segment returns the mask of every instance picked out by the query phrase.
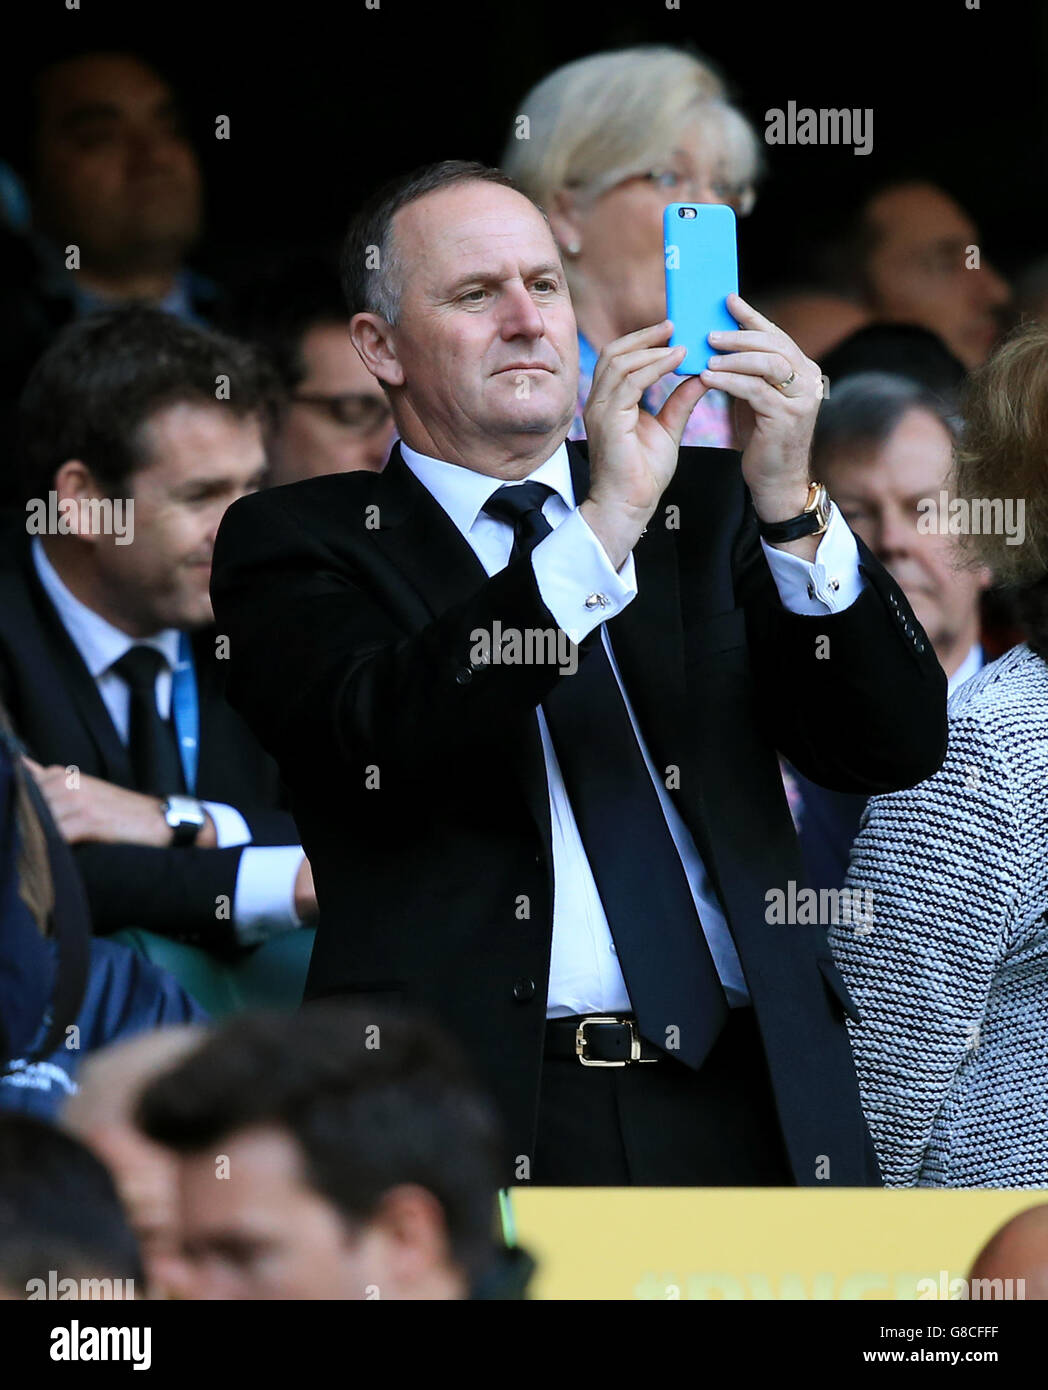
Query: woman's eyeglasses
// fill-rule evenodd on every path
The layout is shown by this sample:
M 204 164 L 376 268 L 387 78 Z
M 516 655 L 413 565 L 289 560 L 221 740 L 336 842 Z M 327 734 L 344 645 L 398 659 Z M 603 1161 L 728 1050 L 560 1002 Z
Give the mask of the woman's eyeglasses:
M 745 216 L 751 211 L 755 201 L 755 191 L 750 184 L 733 183 L 715 178 L 705 181 L 696 176 L 684 174 L 670 166 L 643 172 L 635 177 L 646 179 L 667 196 L 669 201 L 699 202 L 708 200 L 702 195 L 711 195 L 714 201 L 732 206 L 739 216 Z
M 613 176 L 589 186 L 592 197 L 600 197 L 623 185 L 639 180 L 649 182 L 667 202 L 697 202 L 713 201 L 731 206 L 738 216 L 746 216 L 752 211 L 756 198 L 756 191 L 750 182 L 734 183 L 718 178 L 705 179 L 697 175 L 685 173 L 670 165 L 642 171 Z

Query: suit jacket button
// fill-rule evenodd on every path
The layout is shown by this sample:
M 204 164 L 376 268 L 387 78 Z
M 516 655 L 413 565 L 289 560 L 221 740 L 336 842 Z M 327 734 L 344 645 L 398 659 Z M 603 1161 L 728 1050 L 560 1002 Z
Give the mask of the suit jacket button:
M 536 988 L 534 979 L 527 977 L 521 977 L 514 982 L 512 991 L 514 999 L 518 1002 L 528 1002 L 534 997 Z
M 472 679 L 473 673 L 471 669 L 465 667 L 459 669 L 456 673 L 455 678 L 456 682 L 461 685 L 468 684 Z

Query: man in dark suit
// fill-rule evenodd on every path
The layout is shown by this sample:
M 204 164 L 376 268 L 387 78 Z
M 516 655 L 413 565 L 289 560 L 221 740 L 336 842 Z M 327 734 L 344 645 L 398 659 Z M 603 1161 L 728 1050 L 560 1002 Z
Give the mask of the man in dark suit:
M 774 750 L 828 785 L 872 792 L 925 779 L 945 753 L 944 677 L 902 594 L 809 481 L 808 450 L 822 382 L 817 366 L 740 298 L 728 302 L 742 330 L 722 336 L 719 366 L 682 382 L 655 417 L 639 409 L 644 390 L 683 360 L 665 323 L 612 340 L 601 354 L 586 410 L 588 446 L 566 445 L 578 373 L 576 327 L 557 248 L 541 211 L 495 171 L 450 161 L 391 184 L 353 221 L 343 258 L 356 350 L 388 392 L 401 438 L 383 474 L 321 478 L 240 500 L 226 514 L 216 544 L 212 591 L 219 625 L 231 638 L 229 697 L 281 765 L 324 910 L 306 993 L 404 997 L 431 1007 L 462 1041 L 501 1105 L 513 1150 L 513 1180 L 560 1184 L 864 1184 L 879 1180 L 859 1104 L 843 1016 L 854 1008 L 830 957 L 823 924 L 770 925 L 769 894 L 803 878 Z M 677 449 L 690 409 L 713 384 L 737 398 L 744 453 Z
M 912 329 L 913 339 L 899 332 L 914 354 L 914 368 L 903 357 L 900 371 L 893 370 L 892 352 L 884 352 L 888 369 L 847 374 L 821 409 L 813 438 L 812 463 L 847 522 L 906 593 L 946 674 L 948 696 L 982 668 L 987 658 L 981 641 L 980 600 L 992 577 L 986 566 L 966 566 L 959 538 L 947 532 L 947 517 L 939 511 L 948 486 L 959 423 L 953 405 L 907 372 L 925 366 L 930 371 L 947 352 L 936 340 L 925 342 L 920 330 Z M 823 788 L 789 768 L 784 770 L 809 883 L 816 889 L 843 887 L 867 797 Z
M 259 484 L 265 468 L 260 425 L 267 392 L 265 376 L 247 347 L 153 309 L 131 308 L 95 315 L 65 329 L 36 366 L 22 402 L 27 529 L 0 570 L 0 690 L 58 827 L 75 849 L 98 933 L 134 926 L 219 950 L 257 943 L 311 915 L 315 901 L 309 869 L 281 793 L 279 773 L 221 694 L 224 641 L 213 629 L 208 586 L 213 540 L 225 506 Z
M 146 301 L 192 323 L 212 323 L 222 314 L 224 297 L 218 286 L 187 266 L 186 259 L 201 232 L 204 189 L 200 163 L 187 129 L 177 93 L 159 72 L 135 54 L 102 50 L 46 61 L 28 78 L 21 102 L 24 113 L 11 154 L 27 200 L 26 227 L 0 236 L 0 508 L 19 504 L 13 458 L 18 398 L 36 360 L 63 326 L 101 308 Z

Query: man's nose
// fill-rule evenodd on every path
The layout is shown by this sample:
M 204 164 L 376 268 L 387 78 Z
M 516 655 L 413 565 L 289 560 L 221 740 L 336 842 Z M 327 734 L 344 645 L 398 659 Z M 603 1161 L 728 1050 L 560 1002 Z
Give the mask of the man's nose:
M 236 489 L 229 497 L 211 508 L 207 518 L 204 532 L 201 538 L 203 544 L 207 545 L 211 553 L 213 553 L 220 527 L 226 511 L 231 504 L 254 490 L 245 487 Z
M 166 134 L 144 130 L 132 132 L 128 141 L 128 164 L 137 173 L 147 173 L 159 168 L 165 168 L 170 165 L 178 153 L 176 145 Z
M 507 339 L 520 336 L 535 338 L 543 334 L 545 327 L 543 317 L 527 289 L 523 286 L 511 288 L 505 292 L 501 307 L 500 327 L 502 336 Z
M 196 1296 L 194 1286 L 193 1268 L 190 1262 L 177 1253 L 156 1254 L 149 1263 L 149 1289 L 151 1298 L 176 1299 L 190 1299 Z
M 975 284 L 979 300 L 982 305 L 989 308 L 1001 307 L 1011 299 L 1011 292 L 1008 284 L 991 265 L 985 263 L 975 277 Z
M 911 551 L 915 535 L 915 524 L 896 509 L 887 509 L 880 514 L 876 524 L 875 543 L 871 547 L 880 559 L 896 557 L 907 554 Z
M 202 1260 L 194 1266 L 195 1281 L 191 1298 L 200 1301 L 236 1301 L 246 1297 L 241 1279 L 223 1260 Z

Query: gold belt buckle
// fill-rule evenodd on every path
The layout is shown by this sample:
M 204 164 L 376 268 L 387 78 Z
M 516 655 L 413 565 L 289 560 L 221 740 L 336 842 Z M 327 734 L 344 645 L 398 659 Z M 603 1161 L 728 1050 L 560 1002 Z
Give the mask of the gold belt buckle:
M 629 1027 L 631 1043 L 629 1062 L 656 1062 L 656 1058 L 641 1058 L 641 1039 L 633 1020 L 610 1016 L 594 1016 L 583 1019 L 576 1028 L 575 1037 L 576 1055 L 582 1066 L 623 1067 L 627 1066 L 627 1060 L 590 1059 L 583 1055 L 586 1043 L 585 1030 L 588 1025 L 607 1024 L 625 1025 Z

